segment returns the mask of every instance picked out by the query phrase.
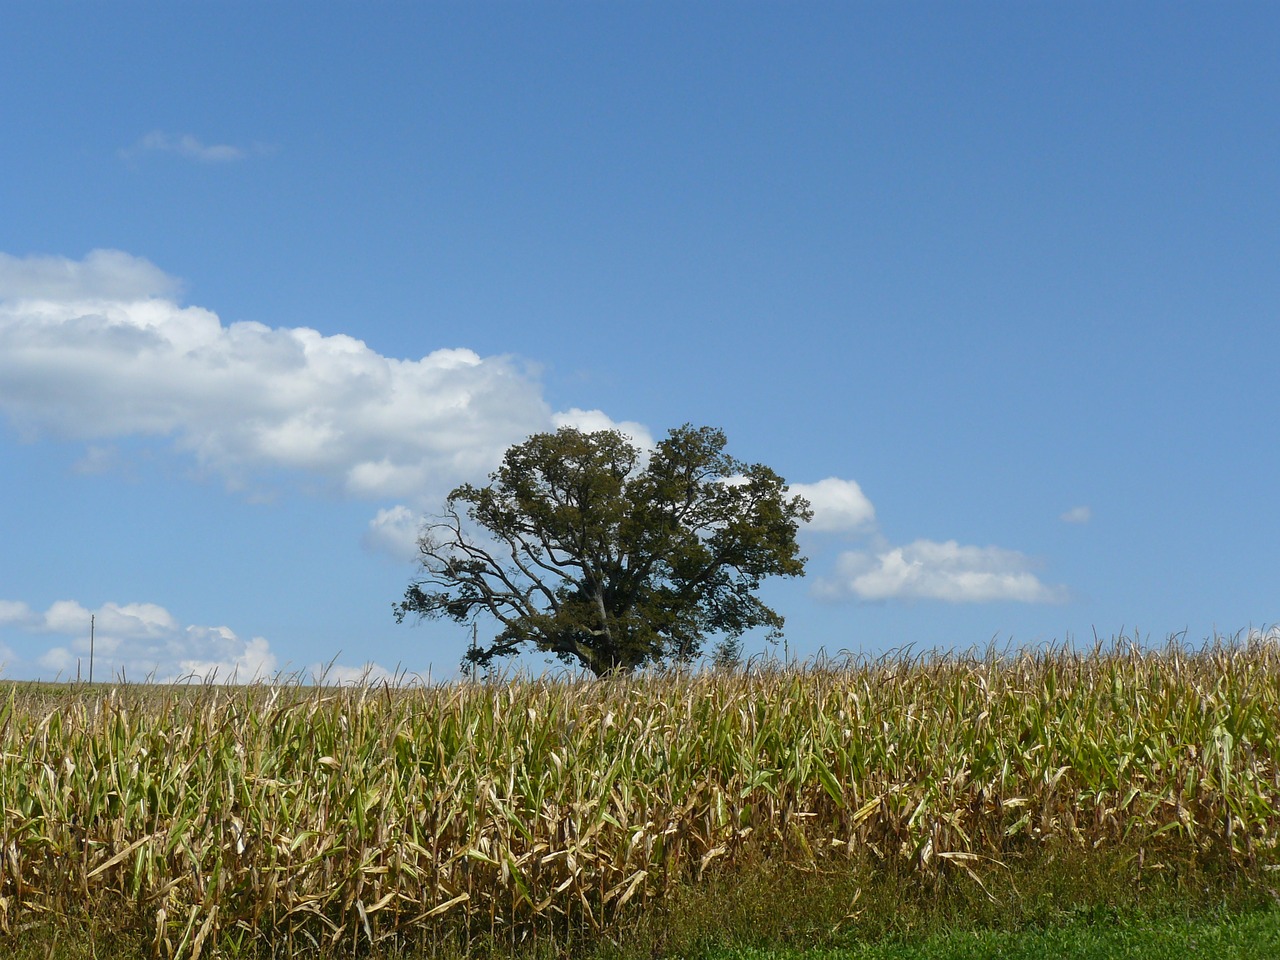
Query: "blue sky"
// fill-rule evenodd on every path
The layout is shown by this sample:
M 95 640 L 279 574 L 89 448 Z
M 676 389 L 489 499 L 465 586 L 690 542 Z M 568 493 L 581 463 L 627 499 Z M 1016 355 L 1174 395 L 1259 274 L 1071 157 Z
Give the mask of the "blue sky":
M 1155 640 L 1265 630 L 1280 619 L 1276 368 L 1280 350 L 1280 11 L 1272 4 L 771 3 L 173 4 L 5 4 L 0 66 L 0 638 L 3 677 L 68 677 L 87 668 L 88 616 L 97 616 L 97 670 L 131 678 L 310 670 L 332 661 L 335 678 L 388 669 L 451 677 L 467 640 L 460 627 L 395 625 L 390 610 L 412 575 L 413 526 L 456 483 L 484 478 L 508 444 L 561 423 L 614 424 L 653 437 L 685 421 L 724 427 L 736 456 L 770 464 L 815 502 L 807 578 L 770 585 L 766 596 L 787 618 L 791 653 L 1047 643 L 1135 633 Z

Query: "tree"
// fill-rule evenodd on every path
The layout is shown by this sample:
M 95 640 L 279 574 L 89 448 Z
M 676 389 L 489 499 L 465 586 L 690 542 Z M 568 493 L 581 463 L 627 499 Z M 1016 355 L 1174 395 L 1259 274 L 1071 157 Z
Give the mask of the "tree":
M 508 450 L 487 486 L 462 485 L 449 493 L 443 514 L 426 527 L 419 540 L 421 574 L 394 608 L 398 622 L 410 616 L 472 622 L 482 613 L 493 617 L 502 628 L 489 645 L 474 647 L 465 660 L 481 667 L 530 645 L 567 663 L 580 663 L 597 676 L 631 671 L 648 663 L 693 660 L 708 634 L 722 634 L 731 641 L 752 628 L 767 627 L 776 637 L 784 620 L 754 594 L 766 576 L 802 576 L 805 559 L 798 554 L 797 529 L 813 515 L 805 499 L 790 495 L 783 479 L 765 465 L 746 465 L 725 453 L 726 437 L 719 429 L 686 425 L 673 430 L 647 454 L 616 430 L 584 432 L 572 427 L 535 435 Z

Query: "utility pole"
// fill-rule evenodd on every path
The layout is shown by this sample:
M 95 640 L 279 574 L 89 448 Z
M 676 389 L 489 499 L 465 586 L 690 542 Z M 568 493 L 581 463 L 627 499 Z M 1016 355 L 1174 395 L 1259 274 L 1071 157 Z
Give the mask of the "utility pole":
M 93 680 L 94 656 L 95 634 L 95 615 L 91 614 L 90 658 L 89 671 L 89 683 L 92 684 Z
M 473 620 L 469 654 L 475 651 L 477 644 L 477 625 Z M 474 680 L 476 676 L 477 668 L 476 662 L 468 656 L 468 669 L 469 679 Z

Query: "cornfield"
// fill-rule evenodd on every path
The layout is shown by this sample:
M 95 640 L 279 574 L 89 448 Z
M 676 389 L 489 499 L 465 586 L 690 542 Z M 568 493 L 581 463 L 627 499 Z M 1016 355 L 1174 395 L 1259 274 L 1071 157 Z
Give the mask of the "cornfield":
M 196 957 L 229 934 L 274 950 L 423 942 L 450 936 L 528 937 L 550 929 L 598 930 L 760 850 L 804 870 L 859 856 L 925 875 L 979 869 L 1051 843 L 1176 848 L 1262 869 L 1280 860 L 1280 649 L 1263 642 L 1150 652 L 1130 647 L 1079 654 L 1057 649 L 1013 656 L 896 658 L 794 669 L 667 675 L 599 682 L 524 680 L 417 687 L 310 688 L 292 684 L 191 688 L 10 686 L 0 711 L 0 932 L 96 913 L 142 932 L 158 957 Z

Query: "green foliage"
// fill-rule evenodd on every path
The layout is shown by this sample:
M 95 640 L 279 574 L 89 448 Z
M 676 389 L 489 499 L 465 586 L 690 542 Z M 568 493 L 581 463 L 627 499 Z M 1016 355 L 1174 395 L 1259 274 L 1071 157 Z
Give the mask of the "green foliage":
M 747 465 L 725 453 L 726 436 L 716 428 L 684 426 L 671 431 L 648 457 L 618 431 L 583 432 L 572 428 L 536 435 L 509 450 L 488 486 L 461 485 L 449 495 L 444 514 L 419 540 L 424 577 L 409 586 L 395 616 L 443 617 L 465 622 L 487 613 L 502 626 L 491 644 L 471 650 L 467 659 L 483 667 L 528 645 L 600 675 L 632 671 L 646 664 L 695 659 L 708 634 L 721 634 L 730 641 L 757 626 L 780 632 L 784 619 L 755 595 L 765 577 L 803 575 L 796 537 L 799 524 L 812 517 L 806 500 L 788 496 L 785 481 L 764 464 Z

